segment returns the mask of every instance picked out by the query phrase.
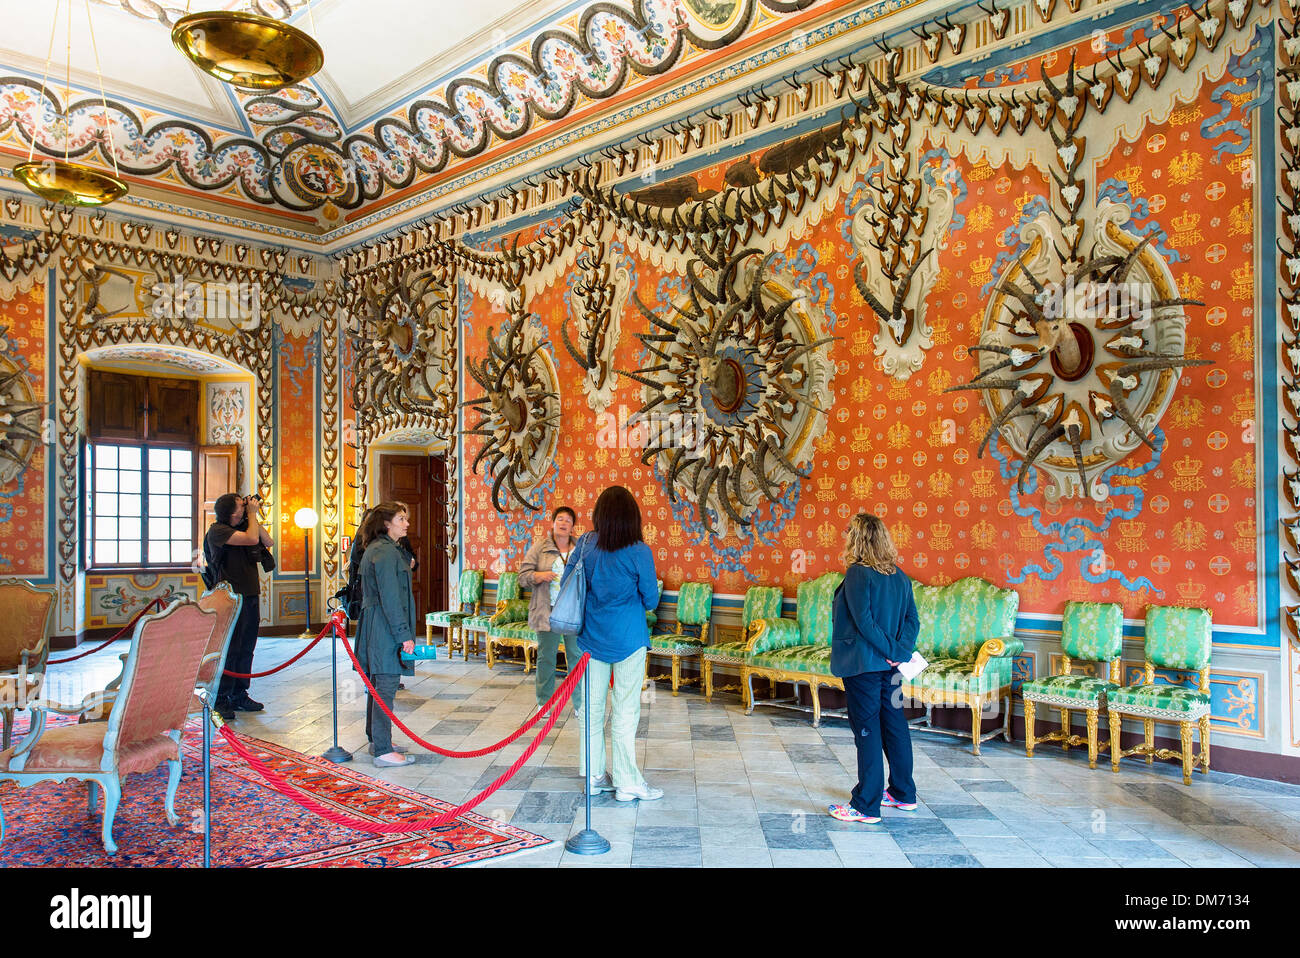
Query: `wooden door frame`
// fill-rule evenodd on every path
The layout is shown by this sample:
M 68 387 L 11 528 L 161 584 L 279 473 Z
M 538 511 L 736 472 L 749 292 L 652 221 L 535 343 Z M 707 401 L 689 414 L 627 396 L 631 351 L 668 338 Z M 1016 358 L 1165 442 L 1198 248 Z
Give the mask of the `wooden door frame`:
M 384 499 L 382 486 L 384 470 L 383 459 L 392 457 L 428 460 L 430 476 L 425 489 L 424 509 L 430 526 L 424 539 L 429 544 L 417 575 L 422 576 L 429 608 L 416 611 L 421 618 L 427 612 L 447 608 L 450 594 L 450 565 L 446 560 L 446 504 L 440 501 L 441 491 L 445 489 L 447 451 L 411 448 L 383 448 L 372 445 L 370 450 L 373 466 L 371 473 L 373 483 L 371 505 L 376 504 Z M 439 563 L 440 576 L 433 576 L 434 561 Z

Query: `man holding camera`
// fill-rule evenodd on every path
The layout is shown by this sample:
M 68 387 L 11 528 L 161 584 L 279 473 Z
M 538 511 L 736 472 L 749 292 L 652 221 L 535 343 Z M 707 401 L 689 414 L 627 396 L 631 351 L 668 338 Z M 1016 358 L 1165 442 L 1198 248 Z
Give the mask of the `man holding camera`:
M 214 582 L 228 582 L 235 593 L 243 597 L 240 613 L 232 637 L 225 664 L 225 671 L 246 674 L 251 673 L 260 617 L 258 564 L 268 572 L 276 567 L 270 549 L 273 540 L 256 518 L 262 496 L 254 494 L 245 498 L 228 492 L 217 498 L 214 504 L 215 520 L 206 532 L 203 548 L 204 556 Z M 224 719 L 234 719 L 236 711 L 260 712 L 265 707 L 248 696 L 250 680 L 222 674 L 215 708 Z

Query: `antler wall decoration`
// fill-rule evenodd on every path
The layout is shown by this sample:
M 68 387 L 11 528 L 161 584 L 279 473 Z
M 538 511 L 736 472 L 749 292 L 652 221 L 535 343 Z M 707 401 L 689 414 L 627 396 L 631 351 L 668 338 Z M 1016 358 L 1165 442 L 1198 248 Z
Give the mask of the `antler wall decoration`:
M 632 277 L 626 264 L 617 261 L 611 254 L 611 245 L 604 236 L 606 222 L 596 217 L 592 235 L 582 238 L 583 251 L 577 256 L 578 275 L 572 291 L 573 316 L 567 313 L 561 318 L 560 331 L 565 348 L 584 373 L 582 382 L 590 407 L 597 413 L 603 412 L 612 401 L 616 385 L 612 361 L 614 350 L 620 338 L 622 316 L 632 285 Z M 569 330 L 571 317 L 577 331 L 578 345 L 574 343 Z
M 39 401 L 24 369 L 8 356 L 0 356 L 0 485 L 7 484 L 28 467 L 36 450 L 44 438 L 42 434 L 44 413 L 47 404 Z M 0 337 L 6 332 L 6 328 L 0 328 Z
M 768 272 L 779 253 L 756 262 L 759 251 L 745 248 L 724 262 L 697 245 L 687 269 L 688 290 L 667 318 L 655 315 L 638 298 L 637 305 L 650 324 L 650 332 L 637 334 L 649 352 L 648 365 L 625 375 L 641 384 L 644 404 L 631 419 L 653 427 L 641 461 L 656 460 L 671 499 L 683 493 L 696 504 L 698 520 L 714 535 L 726 535 L 731 522 L 747 527 L 762 498 L 779 501 L 785 484 L 797 480 L 812 454 L 812 443 L 824 430 L 834 368 L 823 348 L 834 338 L 824 336 L 805 295 L 790 282 Z
M 1069 274 L 1063 274 L 1060 258 L 1048 255 L 1062 229 L 1043 213 L 1024 232 L 1032 247 L 1002 274 L 988 308 L 979 344 L 969 349 L 979 357 L 980 375 L 947 391 L 980 391 L 993 418 L 976 452 L 980 456 L 999 433 L 1021 458 L 1016 487 L 1022 492 L 1031 467 L 1038 466 L 1052 477 L 1047 496 L 1087 496 L 1093 491 L 1089 480 L 1143 444 L 1159 451 L 1149 435 L 1172 400 L 1180 369 L 1209 363 L 1184 357 L 1186 315 L 1183 306 L 1204 304 L 1177 296 L 1172 273 L 1150 245 L 1151 238 L 1137 239 L 1119 228 L 1129 215 L 1127 208 L 1108 201 L 1098 213 L 1104 225 L 1096 254 Z M 1052 454 L 1053 445 L 1069 448 Z
M 493 503 L 499 512 L 508 512 L 512 500 L 531 512 L 542 508 L 525 494 L 540 481 L 553 459 L 558 440 L 559 404 L 558 378 L 543 336 L 531 324 L 523 308 L 522 295 L 516 291 L 510 307 L 511 315 L 502 325 L 500 337 L 489 327 L 486 354 L 480 361 L 466 360 L 466 371 L 486 395 L 465 401 L 462 406 L 479 414 L 479 421 L 463 435 L 483 437 L 483 444 L 470 466 L 476 473 L 481 462 L 495 479 L 492 488 Z

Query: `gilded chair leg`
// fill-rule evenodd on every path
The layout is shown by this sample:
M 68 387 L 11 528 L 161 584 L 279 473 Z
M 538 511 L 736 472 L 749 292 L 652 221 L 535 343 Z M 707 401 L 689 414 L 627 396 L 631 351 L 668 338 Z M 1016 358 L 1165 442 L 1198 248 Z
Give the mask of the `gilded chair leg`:
M 672 665 L 671 673 L 672 677 L 672 693 L 675 698 L 678 694 L 680 683 L 680 656 L 675 654 L 671 657 Z
M 706 698 L 706 702 L 710 702 L 713 693 L 712 682 L 712 661 L 705 659 L 702 663 L 701 668 Z
M 814 721 L 813 722 L 813 727 L 818 728 L 820 724 L 820 715 L 819 684 L 814 682 L 809 682 L 809 688 L 812 701 Z
M 1110 754 L 1112 771 L 1118 774 L 1121 755 L 1121 722 L 1119 714 L 1113 709 L 1108 711 L 1108 725 L 1111 745 Z
M 1191 722 L 1180 722 L 1180 735 L 1182 756 L 1183 778 L 1185 785 L 1191 785 L 1191 774 L 1193 763 L 1192 749 L 1193 735 L 1193 727 Z
M 495 647 L 494 643 L 489 639 L 486 644 L 486 648 L 487 666 L 490 670 L 494 668 L 495 661 L 495 657 L 494 653 Z
M 1143 719 L 1144 731 L 1144 737 L 1146 757 L 1147 764 L 1152 764 L 1154 759 L 1154 729 L 1155 723 L 1153 719 Z
M 1026 751 L 1028 759 L 1034 756 L 1035 737 L 1035 722 L 1036 704 L 1027 697 L 1024 701 L 1024 718 Z
M 433 628 L 432 624 L 426 623 L 426 645 L 433 645 Z
M 1201 772 L 1207 774 L 1210 767 L 1210 718 L 1207 714 L 1199 719 L 1200 758 L 1199 767 Z
M 105 798 L 102 827 L 102 841 L 107 854 L 112 855 L 116 853 L 117 846 L 112 837 L 112 827 L 115 814 L 121 795 L 121 785 L 115 775 L 106 779 L 103 784 Z
M 1099 748 L 1098 737 L 1099 711 L 1095 708 L 1086 710 L 1086 718 L 1088 742 L 1089 769 L 1096 769 Z
M 981 711 L 979 705 L 971 705 L 972 719 L 972 732 L 973 754 L 977 756 L 980 755 Z
M 1059 709 L 1061 730 L 1063 734 L 1062 746 L 1064 751 L 1068 751 L 1070 747 L 1069 739 L 1071 732 L 1071 715 L 1069 709 Z

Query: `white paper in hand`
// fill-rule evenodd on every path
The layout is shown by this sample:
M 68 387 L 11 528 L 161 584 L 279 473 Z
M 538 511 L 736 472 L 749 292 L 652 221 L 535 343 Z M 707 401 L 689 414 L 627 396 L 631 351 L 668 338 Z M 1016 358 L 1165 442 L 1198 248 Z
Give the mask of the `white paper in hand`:
M 914 651 L 912 656 L 908 661 L 898 665 L 898 670 L 905 680 L 911 681 L 918 675 L 928 666 L 928 662 L 919 653 Z

